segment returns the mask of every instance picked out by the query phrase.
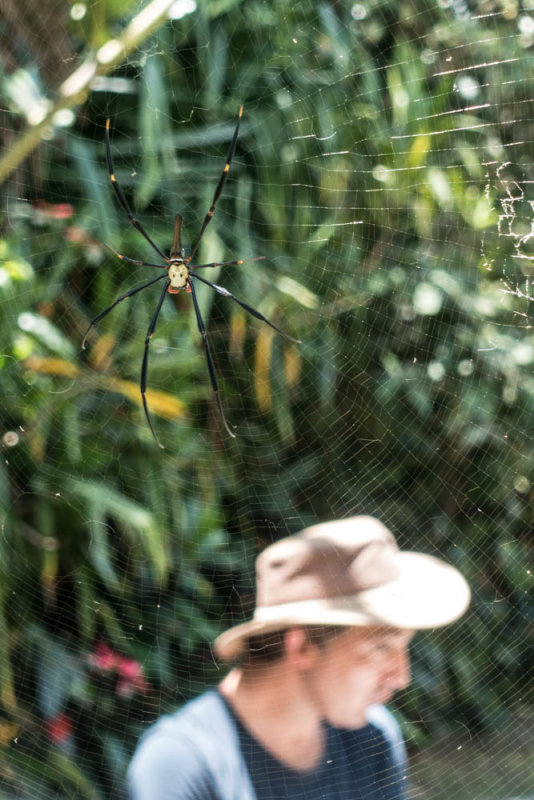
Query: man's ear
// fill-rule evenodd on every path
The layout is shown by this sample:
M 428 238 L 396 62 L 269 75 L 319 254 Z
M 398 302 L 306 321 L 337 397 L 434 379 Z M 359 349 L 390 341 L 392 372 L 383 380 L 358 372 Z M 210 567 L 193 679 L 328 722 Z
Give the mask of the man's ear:
M 307 632 L 304 627 L 294 627 L 287 630 L 284 635 L 285 656 L 289 663 L 300 669 L 309 669 L 315 664 L 319 654 L 319 648 L 310 642 Z

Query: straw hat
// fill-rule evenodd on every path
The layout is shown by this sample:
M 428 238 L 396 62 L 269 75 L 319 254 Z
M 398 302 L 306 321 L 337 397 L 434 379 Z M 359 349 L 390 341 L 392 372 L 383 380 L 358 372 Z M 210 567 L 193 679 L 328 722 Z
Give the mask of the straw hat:
M 257 592 L 255 612 L 251 620 L 233 627 L 219 636 L 215 642 L 215 651 L 221 659 L 230 660 L 240 655 L 248 637 L 280 630 L 295 625 L 334 625 L 347 626 L 386 625 L 401 629 L 427 629 L 445 625 L 459 618 L 469 606 L 470 591 L 466 581 L 457 569 L 432 556 L 416 552 L 400 551 L 393 535 L 381 522 L 369 516 L 357 516 L 352 518 L 315 525 L 273 544 L 260 554 L 256 563 Z

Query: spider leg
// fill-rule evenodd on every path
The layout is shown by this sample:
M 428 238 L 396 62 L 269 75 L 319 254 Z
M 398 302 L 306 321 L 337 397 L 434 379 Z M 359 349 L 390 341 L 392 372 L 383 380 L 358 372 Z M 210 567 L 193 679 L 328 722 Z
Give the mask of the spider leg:
M 212 387 L 225 428 L 231 437 L 235 439 L 235 435 L 230 428 L 225 416 L 220 397 L 218 383 L 213 360 L 210 349 L 205 326 L 201 314 L 194 286 L 191 282 L 191 293 L 197 321 L 198 328 L 202 338 L 204 346 L 209 373 Z
M 239 299 L 225 288 L 206 279 L 195 273 L 191 273 L 191 276 L 208 285 L 220 294 L 233 300 L 253 316 L 265 323 L 289 340 L 296 343 L 301 343 L 301 340 L 294 338 L 270 321 L 261 313 L 246 303 Z
M 237 123 L 231 143 L 228 151 L 224 168 L 214 193 L 212 203 L 205 217 L 194 245 L 186 261 L 187 264 L 192 260 L 198 248 L 205 230 L 213 215 L 216 204 L 221 194 L 227 178 L 230 166 L 236 147 L 239 129 L 244 107 L 242 105 L 239 110 Z
M 192 269 L 211 267 L 236 266 L 241 264 L 265 259 L 265 256 L 260 256 L 247 259 L 230 261 L 228 262 L 214 262 L 205 264 L 193 265 L 189 265 L 189 268 Z
M 95 324 L 96 324 L 115 308 L 119 303 L 128 298 L 133 296 L 144 289 L 165 277 L 165 275 L 161 275 L 156 278 L 151 280 L 132 290 L 130 290 L 122 295 L 109 306 L 97 315 L 91 322 L 82 340 L 82 349 L 85 349 L 85 345 L 88 335 Z
M 119 253 L 112 247 L 108 244 L 104 245 L 117 257 L 121 260 L 127 261 L 133 263 L 144 266 L 155 267 L 163 269 L 168 270 L 168 264 L 164 265 L 156 264 L 130 258 Z
M 146 394 L 147 373 L 149 349 L 150 341 L 154 332 L 156 325 L 167 290 L 170 284 L 170 280 L 167 280 L 160 297 L 154 314 L 150 322 L 146 335 L 144 352 L 141 370 L 140 387 L 141 395 L 146 418 L 153 436 L 158 446 L 162 449 L 164 449 L 157 436 L 150 417 L 146 400 Z
M 120 204 L 126 213 L 131 223 L 159 255 L 168 263 L 168 258 L 153 241 L 144 229 L 140 222 L 134 216 L 119 185 L 115 176 L 111 150 L 110 135 L 109 131 L 110 127 L 110 120 L 107 118 L 106 123 L 105 136 L 107 163 L 109 175 L 115 193 Z

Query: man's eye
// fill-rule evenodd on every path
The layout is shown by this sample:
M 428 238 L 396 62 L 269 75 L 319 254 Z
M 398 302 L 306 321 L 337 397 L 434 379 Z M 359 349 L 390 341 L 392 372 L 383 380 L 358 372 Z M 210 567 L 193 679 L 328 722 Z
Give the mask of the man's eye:
M 376 642 L 373 649 L 376 654 L 385 655 L 390 655 L 393 651 L 393 647 L 390 643 L 384 642 Z

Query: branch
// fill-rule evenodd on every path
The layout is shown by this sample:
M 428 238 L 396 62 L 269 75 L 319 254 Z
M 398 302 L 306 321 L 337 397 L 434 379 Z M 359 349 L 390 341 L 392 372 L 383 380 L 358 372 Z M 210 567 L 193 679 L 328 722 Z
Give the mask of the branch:
M 129 24 L 125 30 L 118 38 L 109 40 L 97 51 L 96 56 L 83 62 L 59 87 L 57 97 L 52 107 L 41 120 L 30 126 L 0 160 L 0 186 L 40 142 L 53 123 L 53 118 L 58 111 L 78 105 L 84 102 L 90 90 L 92 81 L 98 76 L 104 75 L 112 71 L 158 27 L 166 20 L 168 12 L 175 0 L 152 0 Z

